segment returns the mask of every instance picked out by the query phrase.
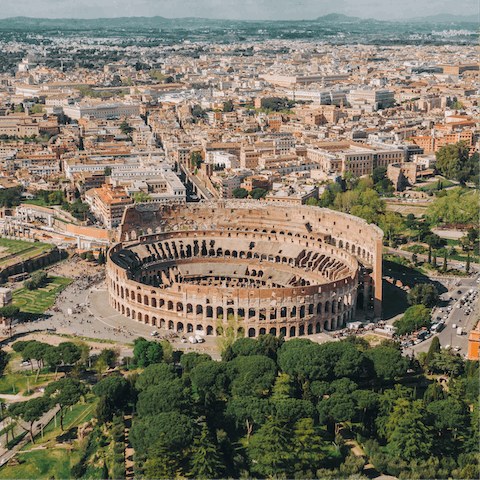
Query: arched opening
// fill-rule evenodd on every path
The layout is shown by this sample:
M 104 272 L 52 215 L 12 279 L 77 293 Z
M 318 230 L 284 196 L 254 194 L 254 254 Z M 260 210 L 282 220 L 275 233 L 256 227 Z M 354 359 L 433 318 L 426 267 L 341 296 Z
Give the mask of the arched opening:
M 152 324 L 153 326 L 157 326 L 157 319 L 156 317 L 152 317 Z
M 280 314 L 281 318 L 286 318 L 287 316 L 287 309 L 286 307 L 282 307 L 280 311 Z
M 148 306 L 149 304 L 148 296 L 146 295 L 144 295 L 144 304 Z
M 326 303 L 325 301 L 325 313 L 328 314 L 330 310 L 329 311 L 330 307 L 330 304 L 328 300 Z
M 177 332 L 183 332 L 184 328 L 184 326 L 182 322 L 178 322 L 177 325 Z
M 281 327 L 280 330 L 280 336 L 282 337 L 286 337 L 287 333 L 287 328 L 285 327 Z
M 174 323 L 173 321 L 169 321 L 168 324 L 168 329 L 170 330 L 174 329 Z
M 259 333 L 259 335 L 265 335 L 266 333 L 266 329 L 264 328 L 260 328 Z
M 250 308 L 248 313 L 248 317 L 249 319 L 255 317 L 256 313 L 255 309 L 251 308 Z
M 203 314 L 203 306 L 201 305 L 197 305 L 196 308 L 196 314 L 199 315 L 199 314 Z
M 315 326 L 315 333 L 321 333 L 321 326 L 320 322 L 317 322 Z
M 300 318 L 304 318 L 305 316 L 305 307 L 303 304 L 300 308 Z
M 312 335 L 313 333 L 313 325 L 311 324 L 309 324 L 307 329 L 307 333 L 308 335 Z
M 127 306 L 126 312 L 126 316 L 129 317 L 130 317 L 130 310 Z
M 173 302 L 172 301 L 168 301 L 168 302 L 167 306 L 168 310 L 173 310 L 174 306 Z
M 290 317 L 291 318 L 297 317 L 296 316 L 296 306 L 295 306 L 291 308 Z
M 137 294 L 137 303 L 141 303 L 140 304 L 142 303 L 142 299 L 141 294 Z
M 193 308 L 192 304 L 188 303 L 186 306 L 186 311 L 187 315 L 188 313 L 192 313 L 193 312 Z
M 299 336 L 303 336 L 305 333 L 305 329 L 304 325 L 300 325 L 299 328 Z
M 145 324 L 149 324 L 149 316 L 147 315 L 145 315 L 144 322 Z
M 209 335 L 213 335 L 213 327 L 210 325 L 207 326 L 206 334 Z
M 206 316 L 209 318 L 213 318 L 213 308 L 211 306 L 207 306 Z
M 238 338 L 242 338 L 245 337 L 245 331 L 244 327 L 239 327 L 237 330 L 237 334 Z
M 290 326 L 289 337 L 295 337 L 296 335 L 296 330 L 295 326 L 292 326 L 291 328 Z
M 193 332 L 193 325 L 190 323 L 188 323 L 187 326 L 187 333 L 189 333 Z
M 156 298 L 152 298 L 151 301 L 151 306 L 153 307 L 157 307 L 157 303 Z
M 250 328 L 248 331 L 248 337 L 251 338 L 255 337 L 256 333 L 254 328 Z
M 199 324 L 197 324 L 196 329 L 196 331 L 203 331 L 203 325 Z
M 164 319 L 160 319 L 159 323 L 159 327 L 161 328 L 165 328 L 165 321 Z
M 223 319 L 223 315 L 224 311 L 223 312 L 223 307 L 217 307 L 216 312 L 216 318 L 221 319 Z
M 275 327 L 272 327 L 271 329 L 270 327 L 269 334 L 276 336 L 277 334 L 277 329 Z

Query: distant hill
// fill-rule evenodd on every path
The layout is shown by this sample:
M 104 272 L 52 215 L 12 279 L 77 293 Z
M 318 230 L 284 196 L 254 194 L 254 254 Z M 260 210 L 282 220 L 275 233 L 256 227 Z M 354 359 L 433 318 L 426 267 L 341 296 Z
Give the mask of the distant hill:
M 457 23 L 473 22 L 478 23 L 479 19 L 479 14 L 474 14 L 467 16 L 456 15 L 448 14 L 436 14 L 438 15 L 423 17 L 417 17 L 400 21 L 404 22 L 427 23 L 448 23 L 452 22 Z
M 364 19 L 357 17 L 353 17 L 347 16 L 343 14 L 333 13 L 327 15 L 321 16 L 316 19 L 316 21 L 323 22 L 339 22 L 337 23 L 346 22 L 354 22 L 363 21 Z
M 21 30 L 30 28 L 39 29 L 46 29 L 97 30 L 107 29 L 144 30 L 159 28 L 177 28 L 201 26 L 222 26 L 236 24 L 259 24 L 263 23 L 273 25 L 285 23 L 285 21 L 260 20 L 250 21 L 202 18 L 196 17 L 174 18 L 167 18 L 159 16 L 152 17 L 124 17 L 91 19 L 63 18 L 52 19 L 48 18 L 15 17 L 0 19 L 0 29 L 17 29 Z M 464 16 L 445 14 L 407 19 L 392 19 L 388 21 L 382 21 L 374 19 L 364 19 L 337 13 L 333 13 L 319 17 L 313 21 L 321 23 L 374 23 L 379 24 L 392 22 L 397 23 L 434 23 L 441 24 L 478 22 L 478 15 Z M 308 22 L 308 20 L 301 20 L 297 22 L 293 21 L 287 23 L 299 23 Z

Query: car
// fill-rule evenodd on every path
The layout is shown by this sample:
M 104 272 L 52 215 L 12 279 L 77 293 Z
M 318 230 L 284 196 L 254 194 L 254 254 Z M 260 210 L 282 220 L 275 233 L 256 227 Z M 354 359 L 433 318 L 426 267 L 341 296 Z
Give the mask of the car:
M 30 366 L 30 362 L 28 361 L 23 361 L 22 363 L 21 361 L 21 366 Z
M 453 352 L 458 352 L 461 348 L 459 346 L 455 346 L 453 350 L 455 351 Z
M 457 290 L 457 294 L 462 294 L 462 291 L 461 290 Z
M 151 336 L 155 336 L 159 334 L 158 333 L 157 331 L 153 331 L 152 333 L 151 331 Z

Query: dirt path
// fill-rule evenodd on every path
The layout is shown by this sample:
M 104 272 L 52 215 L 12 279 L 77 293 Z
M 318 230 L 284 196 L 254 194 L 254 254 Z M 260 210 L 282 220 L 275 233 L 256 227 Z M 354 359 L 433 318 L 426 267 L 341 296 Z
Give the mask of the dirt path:
M 124 416 L 126 426 L 125 429 L 125 461 L 126 479 L 133 479 L 134 477 L 133 465 L 134 465 L 133 459 L 134 451 L 129 440 L 129 433 L 131 426 L 132 421 L 131 416 Z

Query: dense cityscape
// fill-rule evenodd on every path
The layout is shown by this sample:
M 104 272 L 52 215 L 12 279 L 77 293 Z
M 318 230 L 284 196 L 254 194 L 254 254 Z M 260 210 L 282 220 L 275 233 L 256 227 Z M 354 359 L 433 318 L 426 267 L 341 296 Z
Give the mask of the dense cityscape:
M 86 19 L 0 18 L 0 386 L 0 478 L 115 479 L 129 478 L 472 479 L 479 477 L 479 237 L 478 26 L 468 17 L 442 15 L 395 22 L 331 14 L 304 21 L 253 21 L 152 17 Z

